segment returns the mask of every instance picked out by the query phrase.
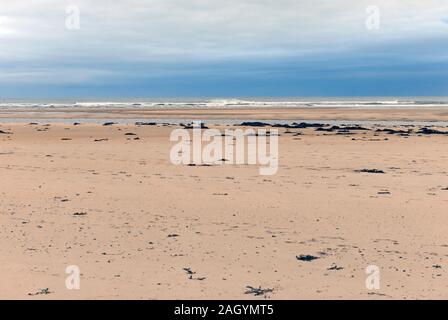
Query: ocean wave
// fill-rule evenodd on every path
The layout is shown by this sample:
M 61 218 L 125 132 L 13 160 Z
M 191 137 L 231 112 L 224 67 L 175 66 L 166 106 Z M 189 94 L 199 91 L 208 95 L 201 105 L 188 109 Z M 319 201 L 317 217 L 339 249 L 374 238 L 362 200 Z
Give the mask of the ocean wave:
M 282 99 L 257 100 L 253 99 L 238 99 L 189 99 L 183 101 L 179 99 L 171 100 L 168 99 L 164 100 L 159 99 L 155 100 L 103 101 L 42 101 L 36 102 L 4 101 L 0 101 L 0 110 L 17 109 L 120 109 L 136 109 L 140 108 L 159 109 L 190 109 L 213 108 L 223 109 L 228 108 L 325 108 L 374 108 L 382 107 L 386 108 L 427 107 L 448 107 L 448 98 L 438 99 L 416 100 L 408 99 L 385 100 L 373 99 L 337 99 L 333 100 L 323 99 L 319 100 L 313 99 L 294 100 Z

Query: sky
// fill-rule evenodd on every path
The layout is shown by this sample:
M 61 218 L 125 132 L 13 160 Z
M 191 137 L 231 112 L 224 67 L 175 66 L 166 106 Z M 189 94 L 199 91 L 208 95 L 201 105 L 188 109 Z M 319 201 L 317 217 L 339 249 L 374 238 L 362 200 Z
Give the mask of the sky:
M 448 96 L 448 0 L 180 0 L 0 0 L 0 98 L 50 98 L 183 97 L 317 96 Z

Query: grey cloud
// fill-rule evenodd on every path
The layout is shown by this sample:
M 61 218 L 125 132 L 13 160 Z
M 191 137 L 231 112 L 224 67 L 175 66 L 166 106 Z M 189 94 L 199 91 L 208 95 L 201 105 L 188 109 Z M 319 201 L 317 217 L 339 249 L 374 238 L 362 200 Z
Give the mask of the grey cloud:
M 446 39 L 446 29 L 440 24 L 441 18 L 445 23 L 448 15 L 448 3 L 443 0 L 374 0 L 381 12 L 381 28 L 376 32 L 369 32 L 365 27 L 366 9 L 373 1 L 361 0 L 302 0 L 146 0 L 97 0 L 93 1 L 81 0 L 0 0 L 1 9 L 0 18 L 0 63 L 38 62 L 49 69 L 57 63 L 76 64 L 81 71 L 98 62 L 111 64 L 189 61 L 211 62 L 232 59 L 264 59 L 268 58 L 328 56 L 368 48 L 379 51 L 382 45 L 399 41 L 420 41 L 428 37 Z M 78 5 L 81 13 L 81 29 L 70 31 L 65 28 L 66 5 Z

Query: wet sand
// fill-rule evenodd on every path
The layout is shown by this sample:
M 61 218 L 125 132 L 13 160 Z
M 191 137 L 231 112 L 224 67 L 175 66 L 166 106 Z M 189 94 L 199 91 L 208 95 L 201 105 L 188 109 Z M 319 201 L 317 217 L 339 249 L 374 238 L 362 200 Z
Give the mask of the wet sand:
M 447 263 L 448 251 L 448 134 L 417 134 L 418 127 L 409 136 L 372 130 L 343 133 L 337 131 L 318 131 L 314 128 L 296 129 L 279 128 L 279 170 L 275 176 L 259 176 L 257 165 L 173 166 L 168 158 L 172 145 L 168 137 L 174 126 L 153 126 L 81 124 L 77 126 L 59 123 L 47 126 L 20 124 L 0 124 L 0 149 L 0 242 L 1 298 L 36 299 L 239 299 L 342 299 L 448 299 Z M 65 286 L 67 265 L 78 265 L 81 271 L 81 290 L 68 290 Z M 373 264 L 380 268 L 380 290 L 367 290 L 365 268 Z M 247 286 L 274 290 L 262 296 L 246 294 Z M 428 113 L 418 120 L 442 119 L 442 113 Z M 372 119 L 381 115 L 368 115 L 353 110 L 353 117 Z M 297 260 L 302 254 L 318 258 L 310 261 Z M 359 172 L 364 169 L 378 169 L 385 173 Z M 409 113 L 406 118 L 417 117 Z
M 198 120 L 227 119 L 262 120 L 319 120 L 323 121 L 336 120 L 363 121 L 443 121 L 448 122 L 448 109 L 429 107 L 423 108 L 375 108 L 319 108 L 307 107 L 305 108 L 259 108 L 255 109 L 245 108 L 207 109 L 170 109 L 140 108 L 105 109 L 81 108 L 57 108 L 35 109 L 8 109 L 0 112 L 0 119 L 22 118 L 31 119 L 147 119 L 183 119 Z

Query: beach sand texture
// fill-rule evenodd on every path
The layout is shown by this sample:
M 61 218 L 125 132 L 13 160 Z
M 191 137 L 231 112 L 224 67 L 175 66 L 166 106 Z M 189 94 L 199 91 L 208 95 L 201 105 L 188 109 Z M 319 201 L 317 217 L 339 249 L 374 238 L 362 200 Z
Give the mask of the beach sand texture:
M 448 298 L 447 262 L 448 252 L 448 134 L 412 134 L 405 136 L 370 130 L 341 134 L 304 129 L 279 129 L 279 170 L 275 176 L 261 176 L 254 165 L 175 166 L 170 163 L 169 154 L 172 144 L 169 140 L 170 131 L 179 126 L 152 126 L 83 124 L 79 125 L 56 123 L 50 125 L 0 124 L 0 222 L 0 280 L 2 287 L 0 298 L 43 299 L 250 299 L 246 286 L 274 289 L 257 299 L 383 299 L 409 299 Z M 76 264 L 81 270 L 81 290 L 69 290 L 65 288 L 66 268 Z M 381 290 L 367 290 L 365 268 L 373 264 L 380 268 Z M 430 113 L 417 120 L 439 119 L 439 115 Z M 313 255 L 317 260 L 299 261 L 300 255 Z M 385 173 L 357 172 L 363 169 L 380 169 Z M 415 114 L 407 114 L 404 118 L 416 118 Z

